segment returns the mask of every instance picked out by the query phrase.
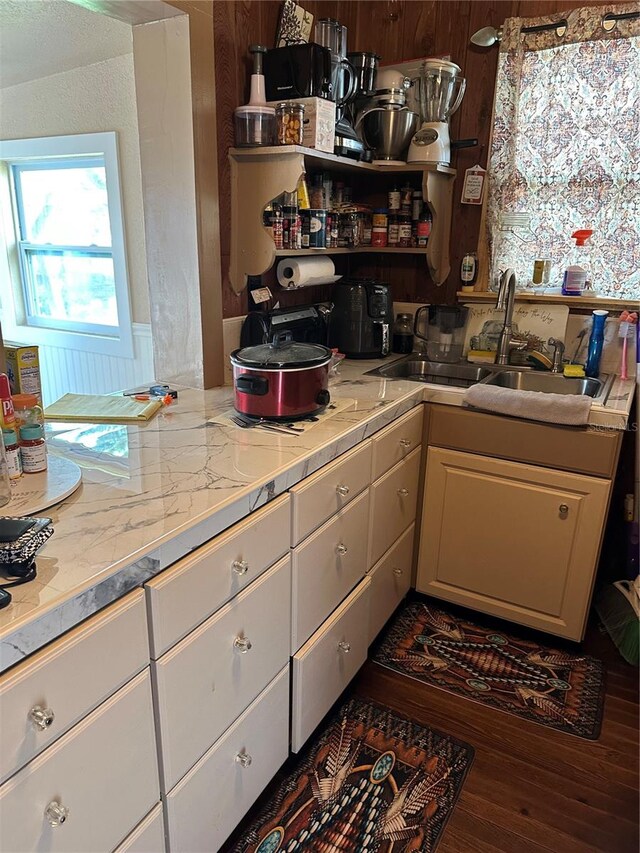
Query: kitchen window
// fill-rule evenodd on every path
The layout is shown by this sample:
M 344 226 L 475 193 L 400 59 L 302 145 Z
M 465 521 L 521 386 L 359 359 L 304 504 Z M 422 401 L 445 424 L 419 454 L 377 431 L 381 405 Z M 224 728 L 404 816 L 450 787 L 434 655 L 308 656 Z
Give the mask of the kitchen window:
M 11 235 L 7 243 L 9 279 L 2 288 L 4 337 L 132 357 L 130 313 L 115 132 L 72 136 L 0 142 L 0 159 L 3 163 L 11 195 Z
M 530 282 L 534 258 L 551 258 L 552 266 L 551 286 L 560 286 L 565 267 L 578 261 L 573 259 L 571 234 L 580 228 L 594 231 L 584 250 L 597 296 L 626 300 L 640 300 L 640 20 L 629 15 L 638 7 L 623 5 L 575 9 L 558 26 L 559 14 L 532 20 L 514 18 L 505 20 L 499 58 L 487 215 L 493 278 L 505 267 L 514 267 L 520 283 Z

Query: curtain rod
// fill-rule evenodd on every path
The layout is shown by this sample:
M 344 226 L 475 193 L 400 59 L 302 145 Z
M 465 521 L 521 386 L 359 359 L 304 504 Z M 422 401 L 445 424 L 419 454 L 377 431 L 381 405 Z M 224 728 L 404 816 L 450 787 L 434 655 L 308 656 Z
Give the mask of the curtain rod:
M 523 27 L 521 30 L 522 33 L 535 33 L 568 28 L 568 21 L 564 18 L 556 22 L 528 27 Z M 640 18 L 640 12 L 628 12 L 618 14 L 608 13 L 602 17 L 602 26 L 606 29 L 605 23 L 609 22 L 613 22 L 636 19 Z

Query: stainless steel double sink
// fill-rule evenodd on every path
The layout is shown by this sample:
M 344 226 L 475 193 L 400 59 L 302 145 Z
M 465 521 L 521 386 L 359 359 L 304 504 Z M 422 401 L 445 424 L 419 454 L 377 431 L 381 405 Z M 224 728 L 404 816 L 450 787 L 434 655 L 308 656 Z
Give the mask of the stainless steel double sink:
M 526 367 L 470 364 L 466 362 L 446 363 L 430 361 L 415 353 L 371 370 L 366 374 L 390 378 L 396 378 L 432 384 L 467 388 L 479 382 L 484 384 L 520 390 L 573 395 L 586 395 L 605 404 L 614 376 L 604 376 L 600 379 L 586 378 L 568 378 L 560 374 L 540 372 Z

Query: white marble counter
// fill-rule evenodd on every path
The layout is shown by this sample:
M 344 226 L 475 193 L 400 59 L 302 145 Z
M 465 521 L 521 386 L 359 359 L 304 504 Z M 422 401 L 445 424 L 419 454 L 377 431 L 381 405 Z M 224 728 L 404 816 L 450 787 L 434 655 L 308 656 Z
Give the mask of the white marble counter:
M 12 589 L 13 603 L 0 612 L 0 672 L 15 663 L 127 592 L 344 452 L 424 400 L 461 406 L 464 390 L 362 375 L 377 362 L 346 362 L 331 386 L 332 397 L 355 400 L 352 408 L 340 412 L 301 435 L 290 435 L 211 424 L 207 421 L 233 406 L 233 392 L 229 387 L 210 391 L 182 390 L 177 401 L 144 426 L 55 424 L 49 427 L 49 452 L 74 460 L 82 469 L 83 481 L 79 491 L 49 511 L 56 531 L 37 558 L 38 579 Z M 624 429 L 635 384 L 614 385 L 607 408 L 592 407 L 593 424 Z

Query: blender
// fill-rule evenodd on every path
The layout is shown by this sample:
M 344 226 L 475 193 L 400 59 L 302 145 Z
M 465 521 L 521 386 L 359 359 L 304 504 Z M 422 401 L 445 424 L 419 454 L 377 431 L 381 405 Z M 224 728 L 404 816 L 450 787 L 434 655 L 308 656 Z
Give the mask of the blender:
M 419 76 L 414 82 L 418 89 L 422 125 L 413 137 L 408 153 L 407 162 L 420 163 L 432 163 L 448 166 L 450 162 L 449 118 L 459 107 L 463 97 L 466 85 L 460 67 L 451 61 L 436 59 L 427 59 L 422 64 Z

